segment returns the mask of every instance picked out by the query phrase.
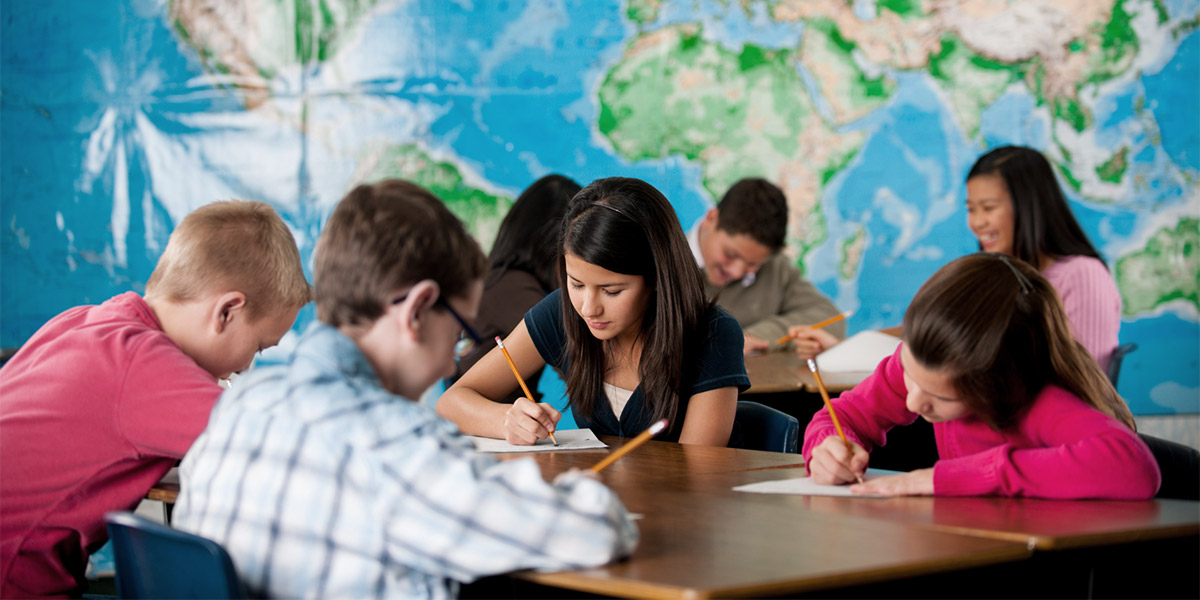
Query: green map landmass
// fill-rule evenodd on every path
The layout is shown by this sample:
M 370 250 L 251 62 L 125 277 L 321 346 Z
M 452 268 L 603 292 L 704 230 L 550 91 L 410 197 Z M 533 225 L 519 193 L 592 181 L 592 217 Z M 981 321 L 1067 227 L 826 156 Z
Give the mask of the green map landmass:
M 1122 299 L 1124 315 L 1132 316 L 1148 312 L 1169 302 L 1180 300 L 1189 302 L 1200 310 L 1200 280 L 1196 277 L 1200 270 L 1200 219 L 1193 217 L 1184 217 L 1172 228 L 1162 228 L 1152 236 L 1143 250 L 1124 255 L 1117 261 L 1114 273 Z
M 387 178 L 399 178 L 406 179 L 426 188 L 445 203 L 455 215 L 465 223 L 478 240 L 487 247 L 494 238 L 500 222 L 513 203 L 512 197 L 493 195 L 466 183 L 460 167 L 448 161 L 434 159 L 431 155 L 415 144 L 404 144 L 385 147 L 362 160 L 360 164 L 371 164 L 370 168 L 359 173 L 355 179 L 359 182 L 372 182 Z
M 600 106 L 598 128 L 620 154 L 631 160 L 657 159 L 679 154 L 702 165 L 702 185 L 716 198 L 742 177 L 759 176 L 782 182 L 789 199 L 793 233 L 790 237 L 802 254 L 826 238 L 825 225 L 816 202 L 830 170 L 841 169 L 862 144 L 862 134 L 838 134 L 819 117 L 796 68 L 795 53 L 785 50 L 772 50 L 749 44 L 735 51 L 705 40 L 698 25 L 668 27 L 631 41 L 623 58 L 608 72 L 598 91 Z

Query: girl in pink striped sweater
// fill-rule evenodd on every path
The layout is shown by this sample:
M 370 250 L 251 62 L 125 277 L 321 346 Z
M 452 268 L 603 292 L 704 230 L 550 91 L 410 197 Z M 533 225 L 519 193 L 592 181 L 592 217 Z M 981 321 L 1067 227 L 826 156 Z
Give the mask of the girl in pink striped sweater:
M 1072 337 L 1063 307 L 1049 281 L 1028 264 L 999 253 L 979 253 L 956 259 L 935 273 L 918 291 L 905 314 L 901 347 L 862 383 L 833 402 L 850 444 L 842 443 L 826 410 L 817 412 L 807 428 L 802 451 L 811 477 L 820 484 L 850 483 L 868 467 L 870 449 L 886 443 L 886 434 L 892 427 L 910 424 L 920 417 L 932 422 L 940 460 L 931 468 L 871 480 L 850 488 L 855 492 L 895 495 L 989 495 L 1064 498 L 1144 499 L 1154 497 L 1161 481 L 1156 459 L 1134 431 L 1134 421 L 1127 407 L 1085 348 Z
M 1039 270 L 1050 282 L 1059 294 L 1074 336 L 1084 345 L 1102 369 L 1106 369 L 1117 345 L 1121 314 L 1121 299 L 1112 276 L 1072 214 L 1049 162 L 1037 151 L 1027 147 L 1005 146 L 990 151 L 979 158 L 967 175 L 968 225 L 979 241 L 981 250 L 1002 253 L 1024 260 Z

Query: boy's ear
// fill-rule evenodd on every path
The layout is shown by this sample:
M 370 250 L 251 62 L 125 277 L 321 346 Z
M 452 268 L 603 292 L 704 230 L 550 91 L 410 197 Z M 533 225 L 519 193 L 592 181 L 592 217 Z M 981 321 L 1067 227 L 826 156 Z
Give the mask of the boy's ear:
M 217 333 L 222 333 L 237 318 L 243 316 L 246 306 L 246 295 L 239 291 L 231 291 L 219 295 L 212 308 L 212 321 L 213 327 Z
M 415 331 L 420 329 L 421 319 L 425 312 L 434 305 L 440 294 L 440 287 L 435 281 L 426 279 L 416 283 L 408 292 L 406 301 L 400 304 L 396 318 L 400 319 L 399 324 Z

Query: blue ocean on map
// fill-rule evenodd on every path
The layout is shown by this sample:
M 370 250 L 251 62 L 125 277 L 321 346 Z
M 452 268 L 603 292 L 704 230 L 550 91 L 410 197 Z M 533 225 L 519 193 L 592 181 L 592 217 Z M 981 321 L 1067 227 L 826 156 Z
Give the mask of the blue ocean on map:
M 628 159 L 598 125 L 601 87 L 635 45 L 675 26 L 698 26 L 703 40 L 737 53 L 745 46 L 795 50 L 812 22 L 776 19 L 772 1 L 665 0 L 645 22 L 631 16 L 631 3 L 615 0 L 395 1 L 355 3 L 322 0 L 326 6 L 372 5 L 359 21 L 329 34 L 339 42 L 333 55 L 304 64 L 284 64 L 268 74 L 262 104 L 252 104 L 234 76 L 214 65 L 194 33 L 172 18 L 168 0 L 6 2 L 0 30 L 0 144 L 0 218 L 3 222 L 0 318 L 0 346 L 18 347 L 47 319 L 74 305 L 98 303 L 127 290 L 141 291 L 175 223 L 200 204 L 230 197 L 262 199 L 276 207 L 292 227 L 306 262 L 330 208 L 364 172 L 364 165 L 396 148 L 410 146 L 453 167 L 467 185 L 508 201 L 539 176 L 558 171 L 584 183 L 610 174 L 643 178 L 665 192 L 687 230 L 714 204 L 704 160 L 666 152 L 647 159 Z M 850 332 L 898 325 L 914 292 L 938 267 L 978 248 L 966 224 L 964 176 L 978 154 L 1000 144 L 1026 144 L 1043 150 L 1069 168 L 1071 153 L 1101 162 L 1125 149 L 1123 180 L 1099 184 L 1092 162 L 1073 175 L 1085 183 L 1065 187 L 1074 212 L 1109 265 L 1146 248 L 1150 238 L 1200 214 L 1200 1 L 1167 0 L 1168 21 L 1137 19 L 1137 34 L 1155 38 L 1134 48 L 1139 53 L 1128 72 L 1079 93 L 1095 120 L 1081 131 L 1072 130 L 1021 80 L 999 90 L 978 114 L 978 131 L 966 131 L 958 120 L 948 86 L 923 68 L 900 69 L 870 62 L 860 47 L 852 59 L 896 85 L 886 100 L 846 123 L 831 123 L 840 99 L 824 96 L 812 68 L 796 65 L 808 98 L 836 134 L 864 138 L 852 157 L 825 181 L 816 200 L 825 223 L 824 238 L 802 257 L 804 273 L 843 309 L 854 309 Z M 1119 390 L 1137 414 L 1200 413 L 1200 300 L 1185 296 L 1124 316 L 1120 339 L 1140 346 L 1124 363 Z M 875 21 L 882 2 L 853 2 L 850 14 L 864 24 Z M 291 334 L 261 360 L 282 361 L 295 334 Z M 473 222 L 486 247 L 497 223 Z M 561 398 L 561 381 L 546 376 L 542 392 Z M 271 53 L 253 46 L 254 32 L 243 32 L 255 61 Z M 314 317 L 311 306 L 302 312 L 293 331 L 301 331 Z M 847 244 L 861 234 L 861 254 L 847 259 Z M 814 0 L 806 8 L 836 10 L 842 3 Z

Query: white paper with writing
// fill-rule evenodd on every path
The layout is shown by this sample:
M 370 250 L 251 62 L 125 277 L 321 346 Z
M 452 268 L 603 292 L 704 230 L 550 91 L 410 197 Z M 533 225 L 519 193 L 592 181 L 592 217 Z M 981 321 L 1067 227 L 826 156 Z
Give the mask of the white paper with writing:
M 479 452 L 500 453 L 534 452 L 606 448 L 606 444 L 599 440 L 591 430 L 586 429 L 560 430 L 555 432 L 555 437 L 559 443 L 557 447 L 548 439 L 538 440 L 533 446 L 513 445 L 502 439 L 496 439 L 473 436 L 465 436 L 472 440 Z
M 881 498 L 885 496 L 877 495 L 855 494 L 850 491 L 850 485 L 823 485 L 813 482 L 808 476 L 802 477 L 753 483 L 734 487 L 733 491 L 757 493 L 803 495 L 834 496 L 872 498 Z M 887 476 L 900 474 L 902 472 L 878 469 L 868 469 L 864 476 L 864 482 Z

